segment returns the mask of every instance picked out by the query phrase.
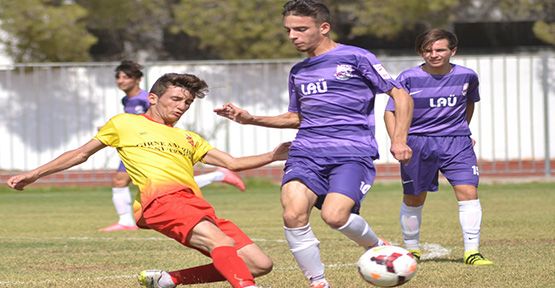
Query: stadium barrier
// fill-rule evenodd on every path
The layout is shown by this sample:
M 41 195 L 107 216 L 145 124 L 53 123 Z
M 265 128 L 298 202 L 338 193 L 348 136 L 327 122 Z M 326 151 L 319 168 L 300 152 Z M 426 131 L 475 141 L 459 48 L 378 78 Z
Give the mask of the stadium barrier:
M 0 180 L 4 181 L 10 175 L 18 171 L 31 169 L 89 140 L 101 125 L 111 117 L 123 111 L 120 101 L 123 94 L 115 85 L 114 72 L 117 62 L 99 63 L 54 63 L 0 65 L 0 105 L 4 112 L 0 116 Z M 473 137 L 477 142 L 475 149 L 480 162 L 480 172 L 483 177 L 552 177 L 555 146 L 554 120 L 555 110 L 555 54 L 551 52 L 539 52 L 534 54 L 470 55 L 456 56 L 453 62 L 472 68 L 479 74 L 481 99 L 477 105 L 471 125 Z M 299 59 L 280 60 L 157 62 L 146 62 L 142 87 L 147 90 L 160 75 L 170 72 L 183 72 L 197 74 L 210 85 L 210 93 L 206 98 L 197 100 L 176 126 L 201 133 L 214 146 L 238 156 L 265 152 L 272 149 L 280 142 L 293 140 L 295 129 L 274 129 L 239 125 L 214 114 L 211 109 L 230 101 L 258 115 L 275 115 L 287 111 L 287 77 L 289 70 Z M 42 183 L 50 185 L 63 184 L 108 184 L 119 160 L 114 149 L 104 149 L 83 164 L 69 171 L 43 179 Z M 398 174 L 398 166 L 389 153 L 389 142 L 382 119 L 387 95 L 381 94 L 375 98 L 376 135 L 380 148 L 381 158 L 376 161 L 379 178 L 395 178 Z M 377 55 L 393 77 L 406 68 L 422 63 L 418 57 L 387 57 Z M 280 179 L 281 163 L 264 168 L 241 173 L 247 177 L 253 176 Z M 209 171 L 212 167 L 199 167 L 198 171 Z

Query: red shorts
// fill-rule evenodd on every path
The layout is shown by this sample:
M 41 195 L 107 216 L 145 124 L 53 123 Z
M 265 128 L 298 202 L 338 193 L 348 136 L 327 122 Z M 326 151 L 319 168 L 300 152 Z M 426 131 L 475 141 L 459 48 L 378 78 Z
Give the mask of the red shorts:
M 205 252 L 189 245 L 188 241 L 188 237 L 191 231 L 200 221 L 205 220 L 211 221 L 221 230 L 235 241 L 235 247 L 237 250 L 253 242 L 242 230 L 229 220 L 218 218 L 215 214 L 214 209 L 207 201 L 202 198 L 198 197 L 191 192 L 182 191 L 161 196 L 152 201 L 148 206 L 143 209 L 141 218 L 138 222 L 138 225 L 143 228 L 149 228 L 159 232 L 171 238 L 188 247 L 196 249 L 205 255 L 210 256 Z

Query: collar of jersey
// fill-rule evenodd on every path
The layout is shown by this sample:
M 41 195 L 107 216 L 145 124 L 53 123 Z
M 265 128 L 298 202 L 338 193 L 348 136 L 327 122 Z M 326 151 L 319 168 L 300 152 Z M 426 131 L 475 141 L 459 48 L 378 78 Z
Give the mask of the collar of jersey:
M 156 123 L 161 124 L 161 123 L 158 122 L 153 119 L 147 115 L 145 114 L 139 114 L 145 117 L 147 119 L 151 121 Z M 168 124 L 162 124 L 163 125 L 173 128 L 174 127 Z

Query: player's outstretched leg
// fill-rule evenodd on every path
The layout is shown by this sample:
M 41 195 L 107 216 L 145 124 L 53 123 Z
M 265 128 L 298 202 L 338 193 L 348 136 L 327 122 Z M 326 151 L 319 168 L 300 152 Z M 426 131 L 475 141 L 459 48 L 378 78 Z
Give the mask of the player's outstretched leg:
M 377 246 L 381 246 L 390 245 L 388 242 L 378 237 L 375 233 L 370 227 L 366 220 L 359 215 L 355 214 L 350 214 L 349 218 L 345 224 L 337 229 L 340 232 L 352 240 L 365 249 L 369 249 Z

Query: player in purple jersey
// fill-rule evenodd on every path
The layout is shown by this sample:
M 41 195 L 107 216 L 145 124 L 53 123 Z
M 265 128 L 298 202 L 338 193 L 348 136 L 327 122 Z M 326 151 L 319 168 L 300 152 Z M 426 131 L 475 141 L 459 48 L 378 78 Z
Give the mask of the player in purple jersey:
M 452 186 L 459 204 L 459 216 L 464 242 L 464 260 L 466 264 L 478 266 L 494 264 L 479 252 L 479 245 L 482 211 L 477 192 L 479 173 L 469 126 L 474 110 L 474 104 L 480 100 L 477 74 L 471 69 L 450 63 L 450 58 L 456 54 L 458 41 L 453 33 L 439 29 L 433 29 L 418 36 L 416 40 L 416 50 L 423 59 L 424 64 L 406 70 L 399 75 L 397 79 L 413 98 L 414 102 L 413 120 L 409 132 L 408 143 L 413 151 L 413 156 L 409 164 L 400 166 L 404 195 L 400 213 L 400 222 L 405 246 L 416 258 L 420 258 L 421 252 L 419 244 L 422 209 L 426 199 L 427 191 L 438 191 L 438 171 L 442 172 Z M 384 116 L 388 133 L 394 133 L 397 113 L 390 100 Z
M 410 159 L 411 151 L 405 142 L 412 113 L 412 102 L 410 97 L 387 72 L 373 54 L 363 49 L 334 42 L 330 37 L 331 29 L 329 9 L 323 4 L 312 0 L 292 0 L 284 5 L 283 22 L 289 38 L 298 51 L 306 53 L 308 58 L 292 67 L 289 78 L 289 90 L 290 100 L 288 112 L 275 116 L 255 116 L 230 103 L 214 110 L 217 114 L 243 124 L 249 124 L 277 128 L 299 128 L 298 132 L 291 146 L 282 181 L 281 199 L 285 236 L 294 257 L 312 287 L 330 287 L 324 275 L 324 266 L 320 259 L 319 242 L 309 225 L 309 216 L 314 205 L 321 210 L 321 217 L 330 227 L 339 231 L 366 249 L 383 244 L 364 219 L 358 215 L 361 202 L 373 183 L 375 174 L 373 160 L 379 157 L 374 132 L 374 102 L 376 93 L 386 93 L 393 97 L 399 116 L 396 120 L 396 129 L 393 134 L 391 151 L 396 159 L 404 162 Z
M 122 103 L 124 107 L 124 112 L 134 114 L 142 114 L 146 112 L 150 105 L 147 97 L 149 93 L 140 88 L 140 83 L 143 76 L 141 65 L 129 60 L 124 60 L 116 67 L 115 72 L 116 83 L 119 89 L 123 91 L 126 95 L 122 98 Z M 109 232 L 127 230 L 137 230 L 132 207 L 132 199 L 129 187 L 131 180 L 121 160 L 118 169 L 112 179 L 112 200 L 119 218 L 118 222 L 99 230 L 102 232 Z M 244 192 L 245 186 L 239 175 L 227 169 L 219 168 L 215 171 L 195 176 L 195 180 L 201 188 L 215 181 L 220 181 L 234 186 Z

